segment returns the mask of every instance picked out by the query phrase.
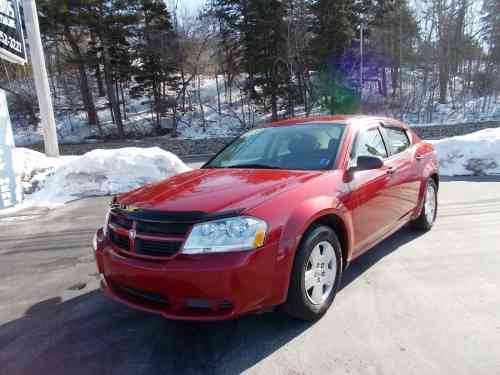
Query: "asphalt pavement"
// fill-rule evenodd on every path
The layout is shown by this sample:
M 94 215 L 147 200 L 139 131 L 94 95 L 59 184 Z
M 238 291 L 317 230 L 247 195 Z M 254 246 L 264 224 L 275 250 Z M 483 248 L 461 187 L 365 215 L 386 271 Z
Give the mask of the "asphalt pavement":
M 279 313 L 247 316 L 234 321 L 211 323 L 175 322 L 134 310 L 108 299 L 97 289 L 98 281 L 90 249 L 92 234 L 102 223 L 109 198 L 94 198 L 77 201 L 57 210 L 31 210 L 15 217 L 0 217 L 0 375 L 34 374 L 67 375 L 90 374 L 234 374 L 245 372 L 252 374 L 419 374 L 500 374 L 500 178 L 486 178 L 448 178 L 441 183 L 439 216 L 432 232 L 423 234 L 404 229 L 355 261 L 346 272 L 342 288 L 329 312 L 316 324 L 294 321 Z

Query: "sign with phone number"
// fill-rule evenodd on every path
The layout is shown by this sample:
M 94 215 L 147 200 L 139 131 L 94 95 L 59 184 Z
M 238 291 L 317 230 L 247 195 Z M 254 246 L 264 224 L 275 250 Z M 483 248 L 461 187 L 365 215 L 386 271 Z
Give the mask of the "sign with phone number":
M 26 63 L 26 53 L 22 25 L 20 16 L 18 0 L 0 0 L 0 58 L 3 58 L 11 62 L 22 64 Z

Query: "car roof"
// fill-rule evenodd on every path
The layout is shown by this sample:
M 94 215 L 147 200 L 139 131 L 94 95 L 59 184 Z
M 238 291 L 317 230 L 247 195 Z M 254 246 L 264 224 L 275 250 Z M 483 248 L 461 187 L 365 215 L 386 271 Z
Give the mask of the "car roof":
M 380 123 L 385 125 L 409 129 L 407 125 L 398 120 L 392 118 L 376 116 L 356 115 L 328 115 L 322 116 L 301 117 L 278 121 L 262 125 L 260 128 L 280 126 L 287 126 L 311 123 L 332 123 L 346 125 L 350 125 L 358 127 L 365 127 Z

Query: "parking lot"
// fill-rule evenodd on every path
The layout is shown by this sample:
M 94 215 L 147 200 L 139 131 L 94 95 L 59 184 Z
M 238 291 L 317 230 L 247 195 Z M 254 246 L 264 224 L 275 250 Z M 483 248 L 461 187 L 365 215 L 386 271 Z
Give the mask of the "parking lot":
M 56 210 L 31 210 L 16 217 L 0 217 L 0 373 L 6 375 L 29 374 L 120 374 L 234 374 L 242 372 L 265 374 L 500 374 L 500 177 L 482 178 L 445 178 L 441 185 L 439 215 L 433 231 L 423 234 L 404 229 L 355 261 L 345 273 L 343 285 L 331 309 L 323 319 L 314 324 L 293 321 L 278 312 L 249 316 L 234 321 L 211 323 L 174 322 L 136 311 L 107 299 L 99 292 L 96 270 L 90 250 L 92 233 L 102 223 L 109 198 L 91 198 L 74 202 Z

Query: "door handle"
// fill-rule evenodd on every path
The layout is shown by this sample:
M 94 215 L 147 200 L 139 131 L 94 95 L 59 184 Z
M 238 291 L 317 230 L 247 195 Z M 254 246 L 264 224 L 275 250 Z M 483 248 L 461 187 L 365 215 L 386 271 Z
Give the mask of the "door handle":
M 390 175 L 390 176 L 394 175 L 395 171 L 396 173 L 396 168 L 392 167 L 389 167 L 386 172 L 386 174 Z
M 424 156 L 423 155 L 419 155 L 414 158 L 418 161 L 422 161 L 424 158 Z

